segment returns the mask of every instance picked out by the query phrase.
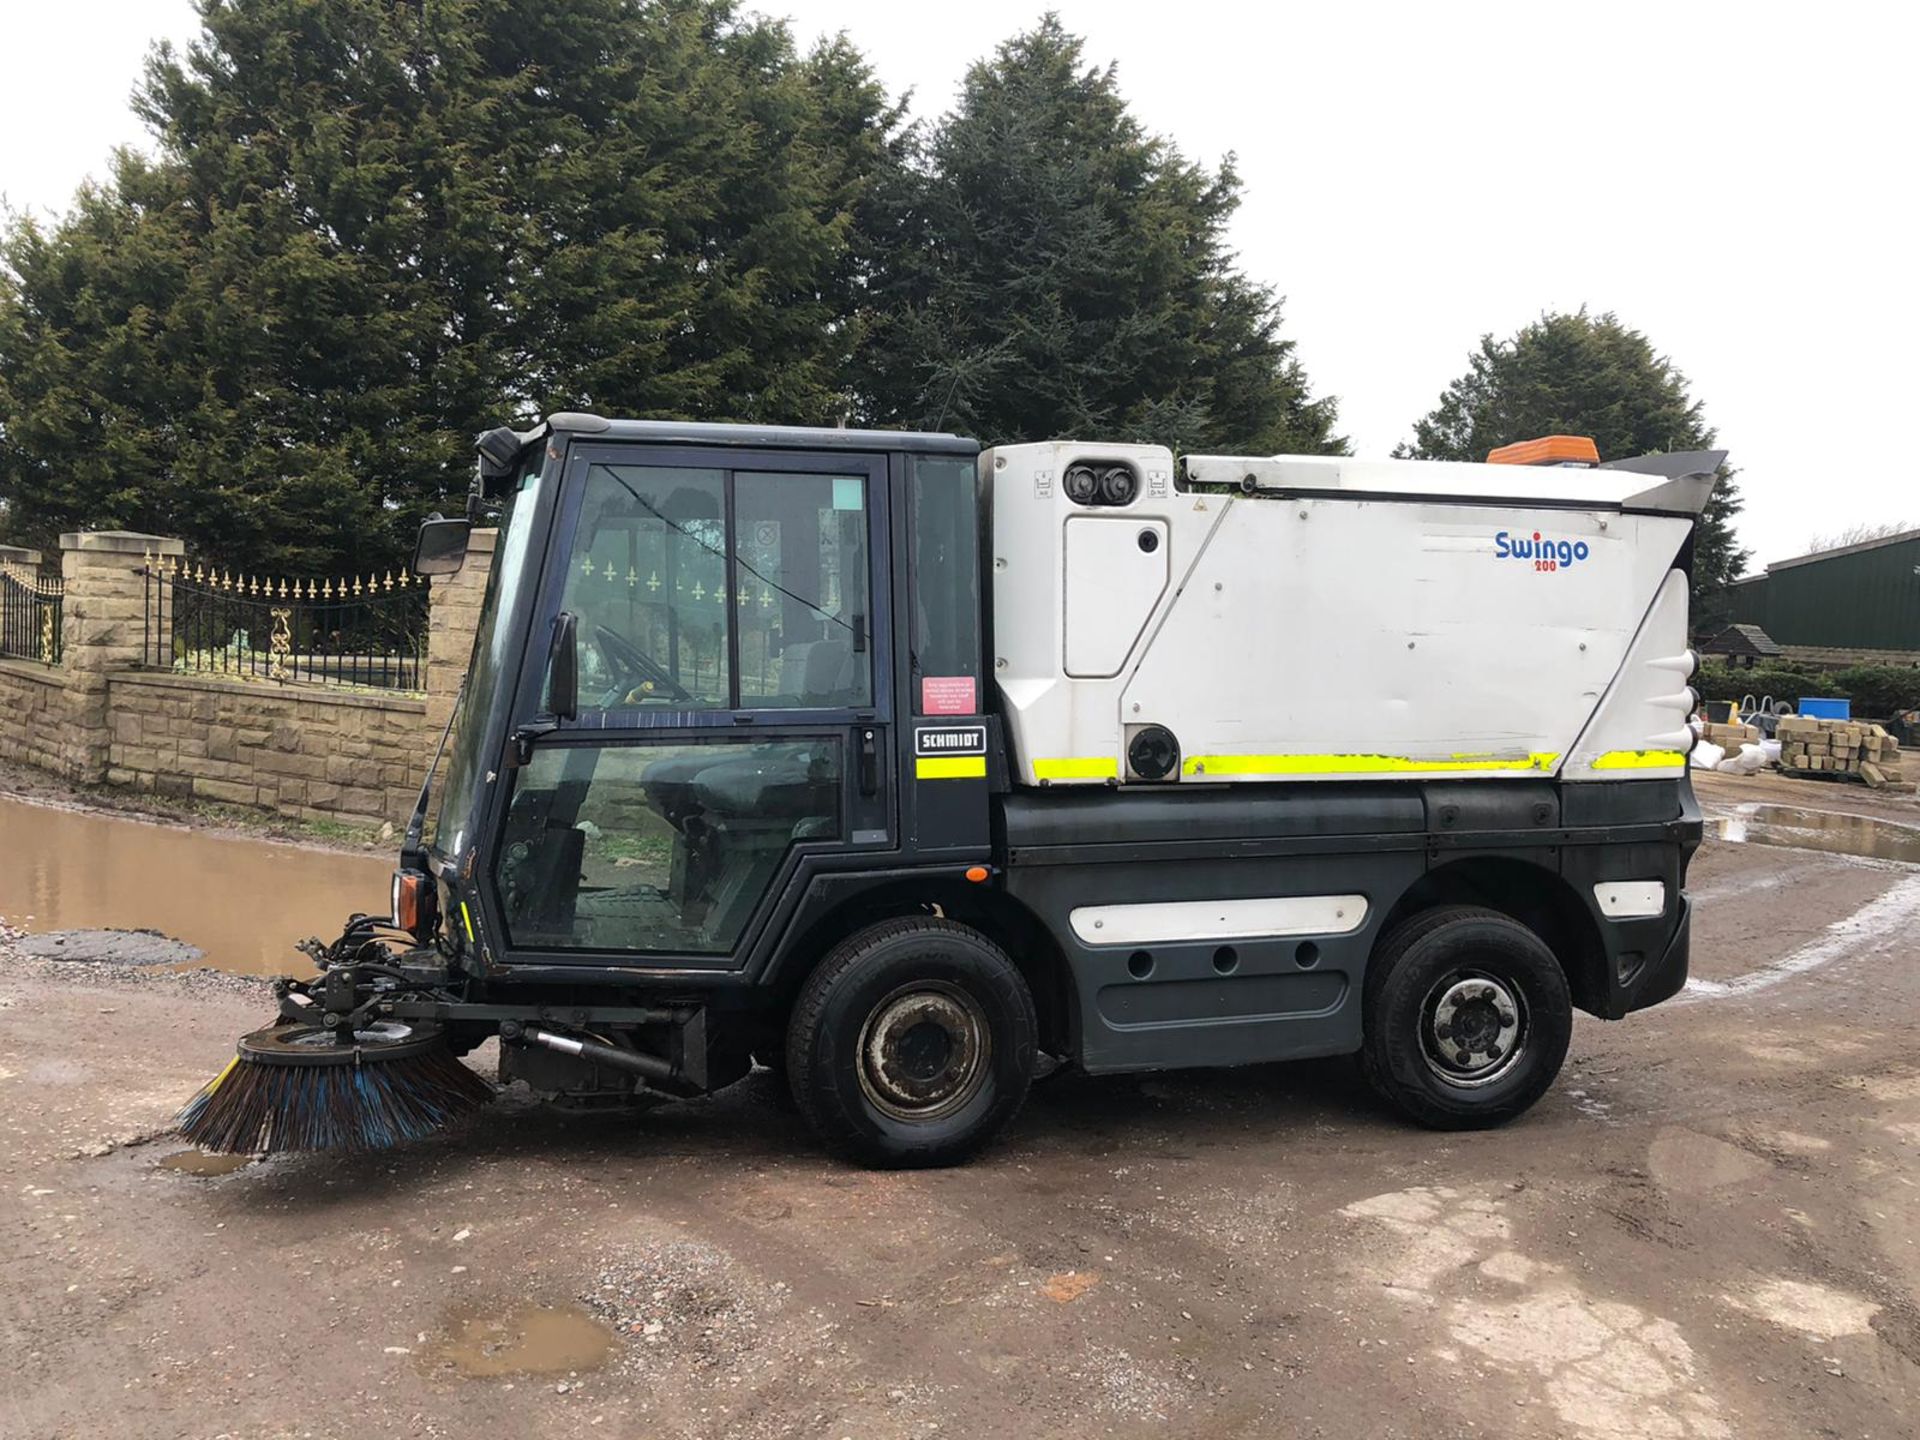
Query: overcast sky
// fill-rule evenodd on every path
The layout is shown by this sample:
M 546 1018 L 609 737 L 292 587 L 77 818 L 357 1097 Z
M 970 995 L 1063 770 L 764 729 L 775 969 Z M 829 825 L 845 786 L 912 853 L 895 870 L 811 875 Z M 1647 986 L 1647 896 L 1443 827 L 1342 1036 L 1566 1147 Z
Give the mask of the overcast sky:
M 1357 453 L 1383 456 L 1432 405 L 1483 332 L 1508 333 L 1546 309 L 1614 310 L 1681 366 L 1738 467 L 1747 505 L 1738 533 L 1760 563 L 1801 553 L 1811 537 L 1856 523 L 1920 518 L 1912 445 L 1902 434 L 1920 394 L 1920 266 L 1915 263 L 1915 177 L 1920 167 L 1920 88 L 1912 80 L 1920 7 L 1677 3 L 1230 3 L 1226 0 L 1056 0 L 1065 24 L 1087 37 L 1091 59 L 1117 61 L 1123 89 L 1144 121 L 1202 161 L 1237 153 L 1246 195 L 1233 232 L 1245 270 L 1287 296 L 1287 325 L 1317 392 L 1334 394 Z M 0 32 L 16 62 L 0 92 L 0 189 L 14 207 L 56 211 L 117 143 L 145 140 L 126 103 L 149 43 L 196 33 L 189 0 L 68 0 L 10 7 Z M 803 39 L 844 28 L 924 116 L 947 108 L 967 64 L 1040 14 L 1042 4 L 1002 0 L 933 5 L 888 0 L 770 0 L 758 8 L 790 17 Z

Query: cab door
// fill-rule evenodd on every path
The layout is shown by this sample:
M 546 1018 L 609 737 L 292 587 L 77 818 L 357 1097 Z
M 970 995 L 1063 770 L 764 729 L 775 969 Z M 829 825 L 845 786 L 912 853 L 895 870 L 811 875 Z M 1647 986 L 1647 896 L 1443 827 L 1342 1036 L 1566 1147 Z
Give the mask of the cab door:
M 737 969 L 779 928 L 784 910 L 819 872 L 867 866 L 897 845 L 897 777 L 893 760 L 893 687 L 882 658 L 892 653 L 886 457 L 607 444 L 571 449 L 522 675 L 489 869 L 489 899 L 510 965 L 578 968 Z M 578 700 L 572 713 L 556 713 L 554 649 L 570 634 Z

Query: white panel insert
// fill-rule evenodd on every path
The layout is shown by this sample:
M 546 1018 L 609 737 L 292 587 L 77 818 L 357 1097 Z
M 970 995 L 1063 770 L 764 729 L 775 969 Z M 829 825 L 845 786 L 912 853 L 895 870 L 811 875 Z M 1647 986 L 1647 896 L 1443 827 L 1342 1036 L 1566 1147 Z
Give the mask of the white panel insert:
M 1337 895 L 1145 903 L 1075 908 L 1069 917 L 1076 936 L 1088 944 L 1142 944 L 1223 939 L 1251 939 L 1300 935 L 1351 933 L 1364 923 L 1369 907 L 1364 895 Z
M 1603 915 L 1611 919 L 1647 918 L 1662 915 L 1665 909 L 1666 887 L 1662 880 L 1624 882 L 1600 882 L 1593 887 L 1596 901 Z
M 1080 678 L 1102 678 L 1117 675 L 1167 586 L 1169 549 L 1166 523 L 1149 518 L 1073 516 L 1065 522 L 1065 674 Z M 1152 548 L 1143 548 L 1142 536 Z

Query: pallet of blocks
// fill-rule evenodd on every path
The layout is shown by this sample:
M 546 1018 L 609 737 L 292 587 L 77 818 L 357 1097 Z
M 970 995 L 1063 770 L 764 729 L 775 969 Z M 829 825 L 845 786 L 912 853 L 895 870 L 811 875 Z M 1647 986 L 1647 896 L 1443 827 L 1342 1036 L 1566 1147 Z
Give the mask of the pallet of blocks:
M 1787 714 L 1778 720 L 1775 735 L 1781 744 L 1780 769 L 1790 775 L 1817 778 L 1850 778 L 1860 780 L 1873 788 L 1911 794 L 1916 786 L 1904 776 L 1899 742 L 1878 723 L 1817 719 Z

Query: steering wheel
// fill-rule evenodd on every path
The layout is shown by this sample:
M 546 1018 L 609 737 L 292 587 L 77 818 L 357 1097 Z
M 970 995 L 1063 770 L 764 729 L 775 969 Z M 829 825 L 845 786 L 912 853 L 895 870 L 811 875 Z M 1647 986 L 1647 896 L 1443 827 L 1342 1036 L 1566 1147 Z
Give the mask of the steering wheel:
M 592 632 L 593 642 L 612 669 L 636 676 L 655 690 L 664 692 L 667 698 L 691 703 L 693 695 L 678 683 L 665 668 L 625 637 L 600 624 Z

